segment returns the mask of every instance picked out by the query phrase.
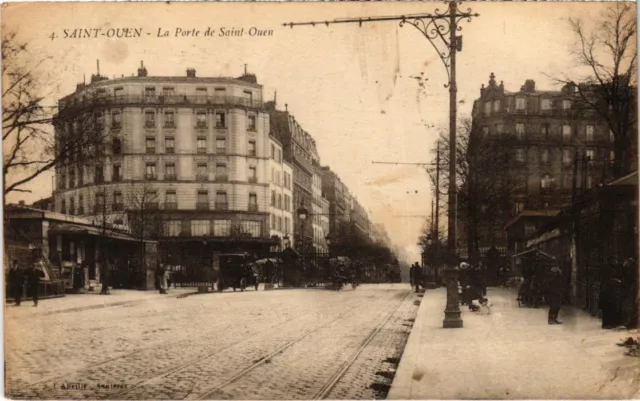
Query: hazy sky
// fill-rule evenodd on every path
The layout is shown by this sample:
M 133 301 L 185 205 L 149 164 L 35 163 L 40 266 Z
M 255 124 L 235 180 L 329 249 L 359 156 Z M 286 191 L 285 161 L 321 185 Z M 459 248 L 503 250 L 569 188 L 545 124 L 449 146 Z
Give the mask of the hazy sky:
M 287 103 L 292 114 L 316 140 L 323 164 L 331 166 L 368 210 L 372 220 L 385 225 L 393 242 L 408 252 L 412 258 L 418 258 L 415 245 L 423 219 L 398 216 L 430 214 L 431 198 L 428 177 L 421 167 L 377 165 L 371 161 L 428 162 L 438 127 L 446 127 L 449 111 L 447 77 L 440 59 L 423 35 L 411 26 L 400 27 L 394 22 L 382 22 L 362 25 L 350 24 L 309 27 L 283 27 L 281 23 L 350 17 L 422 13 L 445 8 L 443 3 L 376 3 L 267 4 L 263 3 L 229 4 L 104 3 L 12 4 L 3 9 L 2 22 L 30 44 L 30 50 L 35 59 L 51 58 L 44 66 L 55 95 L 50 102 L 73 91 L 76 84 L 96 71 L 96 60 L 100 59 L 100 72 L 108 77 L 131 76 L 143 60 L 150 75 L 185 75 L 186 68 L 196 68 L 198 76 L 240 76 L 246 63 L 264 87 L 264 100 L 271 100 L 275 90 L 281 109 Z M 573 40 L 567 27 L 567 17 L 594 18 L 607 6 L 602 3 L 510 3 L 462 3 L 481 15 L 463 24 L 463 50 L 458 56 L 458 117 L 469 117 L 472 104 L 493 71 L 507 90 L 517 91 L 526 79 L 534 79 L 538 88 L 552 88 L 552 82 L 545 74 L 557 75 L 572 68 L 573 62 L 568 50 Z M 128 28 L 143 28 L 143 38 L 106 38 L 64 39 L 64 29 L 87 28 Z M 29 203 L 51 193 L 51 175 L 45 175 L 32 184 L 33 193 L 13 195 L 8 201 L 25 200 Z M 220 28 L 244 28 L 244 37 L 219 37 Z M 274 30 L 271 37 L 249 37 L 248 32 L 251 27 Z M 187 31 L 200 29 L 200 37 L 174 37 L 177 28 Z M 422 74 L 428 78 L 424 90 L 410 77 Z M 169 30 L 170 37 L 157 38 L 158 30 Z M 207 28 L 215 29 L 215 37 L 203 37 Z

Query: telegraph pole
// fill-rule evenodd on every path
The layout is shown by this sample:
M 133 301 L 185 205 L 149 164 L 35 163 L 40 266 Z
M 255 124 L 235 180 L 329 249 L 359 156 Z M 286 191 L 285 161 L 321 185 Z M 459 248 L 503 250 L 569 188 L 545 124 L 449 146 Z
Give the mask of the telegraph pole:
M 449 173 L 448 206 L 448 224 L 447 257 L 448 261 L 447 282 L 447 303 L 443 328 L 459 328 L 463 325 L 458 304 L 457 283 L 456 223 L 457 219 L 456 212 L 456 121 L 457 117 L 456 53 L 462 50 L 462 36 L 455 36 L 461 28 L 458 24 L 464 19 L 468 21 L 479 14 L 472 14 L 470 9 L 463 11 L 458 9 L 458 3 L 450 0 L 447 11 L 442 12 L 437 9 L 432 13 L 402 16 L 366 17 L 354 19 L 338 19 L 331 21 L 319 21 L 282 24 L 291 27 L 301 25 L 324 25 L 328 26 L 332 23 L 357 23 L 361 26 L 364 23 L 380 21 L 399 21 L 401 28 L 405 24 L 412 25 L 424 35 L 435 50 L 444 65 L 450 81 L 444 86 L 449 88 L 450 99 L 449 104 Z
M 440 202 L 439 198 L 440 194 L 439 188 L 440 166 L 440 150 L 439 141 L 436 142 L 437 147 L 436 151 L 436 172 L 435 195 L 436 199 L 435 204 L 435 229 L 434 233 L 435 237 L 434 239 L 435 243 L 435 257 L 436 265 L 434 270 L 435 280 L 437 286 L 439 273 L 438 271 L 440 266 L 439 251 L 439 210 Z

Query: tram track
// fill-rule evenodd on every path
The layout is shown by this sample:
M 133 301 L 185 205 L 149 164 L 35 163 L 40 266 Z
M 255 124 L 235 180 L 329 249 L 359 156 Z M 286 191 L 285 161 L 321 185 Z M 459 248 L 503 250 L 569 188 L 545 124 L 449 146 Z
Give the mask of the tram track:
M 325 399 L 340 380 L 357 359 L 361 353 L 387 323 L 403 304 L 412 292 L 408 292 L 391 310 L 382 319 L 359 344 L 354 352 L 350 356 L 319 390 L 314 394 L 313 399 Z M 212 399 L 216 399 L 215 395 L 220 393 L 223 389 L 239 381 L 249 373 L 261 366 L 262 366 L 273 358 L 284 353 L 284 351 L 290 348 L 312 334 L 321 330 L 343 318 L 351 312 L 350 310 L 314 329 L 306 332 L 301 336 L 289 342 L 275 351 L 257 361 L 221 384 L 207 390 L 200 396 L 189 398 L 199 400 Z M 357 307 L 352 309 L 359 309 Z
M 298 319 L 308 315 L 308 312 L 299 314 L 295 317 L 283 322 L 280 322 L 267 328 L 258 331 L 249 336 L 245 336 L 240 340 L 201 357 L 194 359 L 155 376 L 147 378 L 134 386 L 119 392 L 106 395 L 103 399 L 122 399 L 122 397 L 144 387 L 146 385 L 163 378 L 186 369 L 206 360 L 211 359 L 224 352 L 247 342 L 258 335 L 264 332 L 268 332 L 277 327 L 291 323 Z M 348 315 L 352 312 L 366 305 L 366 302 L 363 301 L 343 312 L 337 317 L 307 332 L 301 336 L 295 338 L 276 350 L 258 359 L 254 364 L 235 375 L 222 384 L 222 386 L 228 385 L 274 356 L 281 353 L 286 349 L 298 342 L 309 335 L 342 318 Z

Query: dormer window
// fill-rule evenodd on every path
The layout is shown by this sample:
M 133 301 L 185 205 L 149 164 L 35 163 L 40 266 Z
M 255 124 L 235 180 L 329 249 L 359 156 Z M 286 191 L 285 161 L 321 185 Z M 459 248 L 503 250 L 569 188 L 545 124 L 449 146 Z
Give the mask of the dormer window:
M 491 111 L 492 103 L 491 101 L 486 101 L 484 105 L 484 114 L 486 115 L 490 115 Z
M 526 106 L 526 99 L 523 97 L 517 97 L 516 100 L 516 109 L 519 110 L 524 110 Z
M 572 101 L 570 100 L 565 99 L 562 103 L 562 106 L 564 110 L 570 110 L 572 107 Z
M 551 108 L 551 99 L 542 99 L 541 102 L 541 109 L 544 110 L 550 110 Z
M 500 100 L 494 100 L 493 103 L 493 109 L 494 113 L 496 113 L 500 111 L 501 104 Z

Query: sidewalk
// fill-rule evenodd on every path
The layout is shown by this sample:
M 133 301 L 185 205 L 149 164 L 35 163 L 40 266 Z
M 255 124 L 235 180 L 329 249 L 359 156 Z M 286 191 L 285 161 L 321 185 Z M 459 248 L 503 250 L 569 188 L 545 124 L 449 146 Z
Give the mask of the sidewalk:
M 21 318 L 25 318 L 73 312 L 110 307 L 123 306 L 167 298 L 174 298 L 181 295 L 197 293 L 197 288 L 173 288 L 169 290 L 167 295 L 159 294 L 159 291 L 150 291 L 111 289 L 109 295 L 100 295 L 99 291 L 95 292 L 79 294 L 68 294 L 63 297 L 46 299 L 40 300 L 37 308 L 33 306 L 33 301 L 29 299 L 23 300 L 20 307 L 15 307 L 13 302 L 5 304 L 5 317 L 10 318 L 16 317 Z
M 543 399 L 601 399 L 638 398 L 640 386 L 640 358 L 624 356 L 625 349 L 615 344 L 630 335 L 637 336 L 639 332 L 601 330 L 599 320 L 573 308 L 564 307 L 559 318 L 564 325 L 547 325 L 546 308 L 518 308 L 515 291 L 489 288 L 487 296 L 493 304 L 492 315 L 478 315 L 461 307 L 464 328 L 458 329 L 442 329 L 442 323 L 446 301 L 445 289 L 428 290 L 424 297 L 387 399 L 502 399 L 506 398 Z

